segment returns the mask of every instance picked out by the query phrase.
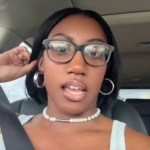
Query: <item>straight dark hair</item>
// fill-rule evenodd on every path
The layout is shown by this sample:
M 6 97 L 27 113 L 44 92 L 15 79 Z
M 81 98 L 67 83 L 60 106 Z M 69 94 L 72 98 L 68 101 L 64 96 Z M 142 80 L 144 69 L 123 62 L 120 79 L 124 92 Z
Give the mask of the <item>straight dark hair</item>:
M 115 87 L 113 92 L 109 95 L 105 96 L 99 93 L 98 97 L 98 101 L 97 103 L 98 107 L 105 106 L 109 106 L 113 104 L 116 100 L 118 95 L 119 85 L 120 67 L 120 63 L 119 54 L 116 42 L 110 28 L 103 18 L 97 13 L 93 11 L 89 10 L 82 10 L 78 8 L 67 8 L 62 10 L 58 11 L 52 15 L 43 23 L 38 32 L 35 38 L 31 55 L 30 62 L 34 60 L 36 60 L 40 58 L 44 50 L 44 48 L 42 44 L 42 41 L 47 38 L 52 29 L 62 20 L 67 17 L 73 15 L 84 15 L 88 17 L 92 18 L 98 22 L 103 29 L 106 35 L 107 39 L 107 43 L 114 46 L 116 48 L 115 49 L 111 56 L 110 60 L 108 64 L 107 73 L 106 71 L 105 78 L 111 79 L 114 83 Z M 47 93 L 45 88 L 40 89 L 35 86 L 33 82 L 33 78 L 34 74 L 38 71 L 38 66 L 36 66 L 26 77 L 26 84 L 28 95 L 34 100 L 41 104 L 47 104 Z M 104 80 L 101 91 L 102 90 L 107 91 L 107 89 L 112 88 L 105 84 L 105 80 Z

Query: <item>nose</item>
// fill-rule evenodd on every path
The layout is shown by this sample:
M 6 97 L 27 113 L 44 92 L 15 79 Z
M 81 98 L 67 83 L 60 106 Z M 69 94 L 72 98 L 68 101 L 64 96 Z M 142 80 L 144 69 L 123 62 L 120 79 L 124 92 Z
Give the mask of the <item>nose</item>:
M 76 52 L 75 56 L 73 58 L 68 64 L 67 70 L 69 74 L 70 73 L 78 75 L 86 75 L 86 71 L 87 65 L 84 60 L 81 52 L 79 51 L 77 52 Z

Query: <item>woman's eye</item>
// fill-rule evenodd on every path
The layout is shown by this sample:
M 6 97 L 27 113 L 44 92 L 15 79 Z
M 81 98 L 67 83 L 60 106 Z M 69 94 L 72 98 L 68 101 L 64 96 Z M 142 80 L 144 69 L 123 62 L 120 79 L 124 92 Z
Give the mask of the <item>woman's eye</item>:
M 67 48 L 66 47 L 58 46 L 59 47 L 54 47 L 55 50 L 61 53 L 65 53 L 67 50 Z
M 89 55 L 93 58 L 99 58 L 103 56 L 104 54 L 104 49 L 100 47 L 96 46 L 93 47 L 91 46 L 87 48 L 87 51 Z
M 63 44 L 59 43 L 53 42 L 55 43 L 51 43 L 49 46 L 49 48 L 58 53 L 64 54 L 62 53 L 67 53 L 68 49 L 68 48 L 67 44 L 61 43 Z
M 84 51 L 87 55 L 88 57 L 94 60 L 104 60 L 106 57 L 106 50 L 105 46 L 98 44 L 89 44 L 91 45 L 87 45 L 84 50 Z
M 97 52 L 92 50 L 90 53 L 90 56 L 94 57 L 99 56 L 99 52 L 98 54 Z

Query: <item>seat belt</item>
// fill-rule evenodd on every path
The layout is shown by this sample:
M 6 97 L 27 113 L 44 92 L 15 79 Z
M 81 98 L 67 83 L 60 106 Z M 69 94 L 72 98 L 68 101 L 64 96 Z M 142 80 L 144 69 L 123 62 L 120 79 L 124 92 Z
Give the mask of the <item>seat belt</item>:
M 18 118 L 14 112 L 11 107 L 11 105 L 8 100 L 1 86 L 0 87 L 0 125 L 3 138 L 6 150 L 34 150 L 33 146 L 26 133 Z

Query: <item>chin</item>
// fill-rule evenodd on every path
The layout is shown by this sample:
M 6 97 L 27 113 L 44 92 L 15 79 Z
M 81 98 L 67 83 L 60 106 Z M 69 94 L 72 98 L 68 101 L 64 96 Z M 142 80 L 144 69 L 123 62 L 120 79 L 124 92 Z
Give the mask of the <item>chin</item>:
M 61 108 L 63 112 L 67 115 L 71 115 L 76 116 L 83 114 L 83 113 L 85 110 L 83 107 L 79 106 L 63 106 L 65 107 Z

